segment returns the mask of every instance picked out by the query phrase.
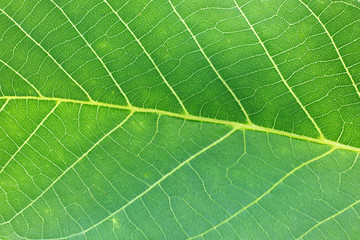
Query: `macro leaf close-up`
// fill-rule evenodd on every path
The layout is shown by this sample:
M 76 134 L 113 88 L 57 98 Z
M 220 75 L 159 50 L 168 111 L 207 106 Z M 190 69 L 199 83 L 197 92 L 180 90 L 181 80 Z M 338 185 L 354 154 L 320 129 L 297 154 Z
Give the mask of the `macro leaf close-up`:
M 118 239 L 181 240 L 186 239 L 229 240 L 360 239 L 360 2 L 356 0 L 0 0 L 0 239 Z

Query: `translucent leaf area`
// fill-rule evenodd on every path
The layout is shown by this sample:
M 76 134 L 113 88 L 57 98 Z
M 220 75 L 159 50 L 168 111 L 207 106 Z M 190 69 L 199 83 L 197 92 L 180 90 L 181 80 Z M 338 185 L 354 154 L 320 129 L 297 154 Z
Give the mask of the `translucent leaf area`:
M 360 239 L 360 3 L 356 0 L 47 0 L 0 0 L 0 239 L 141 239 L 158 240 L 207 239 L 211 240 L 286 239 Z

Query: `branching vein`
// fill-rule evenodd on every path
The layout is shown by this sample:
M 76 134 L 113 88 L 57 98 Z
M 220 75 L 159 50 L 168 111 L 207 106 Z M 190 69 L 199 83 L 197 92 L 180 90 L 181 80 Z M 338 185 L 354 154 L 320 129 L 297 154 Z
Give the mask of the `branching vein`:
M 32 206 L 35 202 L 43 196 L 49 189 L 53 187 L 55 183 L 59 181 L 67 172 L 74 168 L 77 163 L 78 163 L 92 151 L 96 147 L 105 139 L 122 126 L 133 114 L 133 112 L 130 112 L 124 120 L 118 125 L 107 133 L 100 139 L 90 148 L 80 157 L 69 167 L 64 171 L 38 196 L 25 207 L 20 211 L 15 214 L 12 218 L 7 221 L 0 224 L 1 225 L 3 225 L 9 223 L 16 217 L 22 213 L 28 208 Z M 25 143 L 23 145 L 27 143 L 25 141 Z
M 43 96 L 37 88 L 30 82 L 17 71 L 14 69 L 8 64 L 2 60 L 0 58 L 0 62 L 10 69 L 11 70 L 17 75 L 21 78 L 35 90 L 37 94 L 41 97 L 43 97 Z
M 117 17 L 130 33 L 146 55 L 153 65 L 161 77 L 168 88 L 169 88 L 173 95 L 174 95 L 181 106 L 185 114 L 189 114 L 187 110 L 182 101 L 178 95 L 174 90 L 173 88 L 166 79 L 155 62 L 151 56 L 147 51 L 143 45 L 140 40 L 130 28 L 129 26 L 120 16 L 107 1 L 108 0 L 103 0 L 106 4 Z
M 43 125 L 50 115 L 54 112 L 61 102 L 59 100 L 54 107 L 45 117 L 37 126 L 34 130 L 29 136 L 17 150 L 10 158 L 2 168 L 0 171 L 0 175 L 2 173 L 11 161 L 21 150 L 29 141 L 36 133 L 41 126 Z
M 350 72 L 344 61 L 336 44 L 329 32 L 323 23 L 320 19 L 312 10 L 312 9 L 301 0 L 299 0 L 310 12 L 317 20 L 320 24 L 326 33 L 328 37 L 329 37 L 334 48 L 347 74 L 351 81 L 354 88 L 357 93 L 357 94 L 360 98 L 360 92 L 355 82 L 355 81 L 350 73 Z
M 63 9 L 58 6 L 53 0 L 50 1 L 62 12 L 62 13 L 66 18 L 67 20 L 73 27 L 76 31 L 93 53 L 100 62 L 112 80 L 116 86 L 119 90 L 122 95 L 125 99 L 128 105 L 130 106 L 131 104 L 125 93 L 115 79 L 110 71 L 106 65 L 91 45 L 86 39 L 80 32 L 77 27 L 76 27 L 68 16 L 63 10 Z
M 71 76 L 61 65 L 56 59 L 33 38 L 20 26 L 17 22 L 2 9 L 0 9 L 1 12 L 6 16 L 32 41 L 39 47 L 43 50 L 42 51 L 46 53 L 63 72 L 78 86 L 87 97 L 91 102 L 92 100 L 92 99 L 87 91 Z
M 152 185 L 140 194 L 138 195 L 122 207 L 101 221 L 97 223 L 91 227 L 82 232 L 66 237 L 66 238 L 70 238 L 73 237 L 77 235 L 84 234 L 92 229 L 96 228 L 96 227 L 104 222 L 116 214 L 122 211 L 127 207 L 150 191 L 155 187 L 160 185 L 161 183 L 162 182 L 175 172 L 177 171 L 185 165 L 195 158 L 226 139 L 236 131 L 238 130 L 234 129 L 229 132 L 214 142 L 209 145 L 190 157 L 158 180 Z
M 66 102 L 79 104 L 84 105 L 90 105 L 97 106 L 120 109 L 132 111 L 136 112 L 151 113 L 183 119 L 192 121 L 205 122 L 217 124 L 230 126 L 237 129 L 241 129 L 250 130 L 269 133 L 279 135 L 286 136 L 291 138 L 300 139 L 306 141 L 332 146 L 336 148 L 349 150 L 355 152 L 360 152 L 360 148 L 342 144 L 337 142 L 326 139 L 317 139 L 288 132 L 270 128 L 268 128 L 252 124 L 244 124 L 237 122 L 230 121 L 211 118 L 203 117 L 187 114 L 188 115 L 170 112 L 156 109 L 135 107 L 136 106 L 124 106 L 111 104 L 100 102 L 92 101 L 92 102 L 77 100 L 60 98 L 38 97 L 24 97 L 4 96 L 0 98 L 5 100 L 10 99 L 28 100 L 32 99 L 34 100 L 55 101 Z
M 223 84 L 227 89 L 235 100 L 243 112 L 246 118 L 248 123 L 250 124 L 252 123 L 249 116 L 244 107 L 238 98 L 233 91 L 220 74 L 215 67 L 208 56 L 206 54 L 204 50 L 201 46 L 196 37 L 192 32 L 188 26 L 185 21 L 180 15 L 173 4 L 171 0 L 169 0 L 171 6 L 173 10 L 176 14 L 180 20 L 186 28 L 195 42 L 203 56 L 204 56 L 208 63 L 216 74 Z
M 197 235 L 188 239 L 194 239 L 198 237 L 203 236 L 207 233 L 215 229 L 228 222 L 235 217 L 252 206 L 257 203 L 267 195 L 271 193 L 278 185 L 284 182 L 287 178 L 291 176 L 297 171 L 301 169 L 305 166 L 306 166 L 315 161 L 317 161 L 332 153 L 335 149 L 336 148 L 332 148 L 332 149 L 319 156 L 305 162 L 300 165 L 289 172 L 283 177 L 278 181 L 270 188 L 266 191 L 263 194 L 247 205 L 228 218 L 223 221 L 210 229 L 209 229 L 201 234 Z
M 236 1 L 237 0 L 233 0 L 241 14 L 244 18 L 249 26 L 261 45 L 269 59 L 273 65 L 280 77 L 283 83 L 284 83 L 288 90 L 292 95 L 311 121 L 320 135 L 320 139 L 326 139 L 315 121 L 311 116 L 305 107 L 301 102 L 287 82 L 280 71 L 277 65 L 270 54 L 265 45 L 263 41 L 262 41 L 252 25 Z

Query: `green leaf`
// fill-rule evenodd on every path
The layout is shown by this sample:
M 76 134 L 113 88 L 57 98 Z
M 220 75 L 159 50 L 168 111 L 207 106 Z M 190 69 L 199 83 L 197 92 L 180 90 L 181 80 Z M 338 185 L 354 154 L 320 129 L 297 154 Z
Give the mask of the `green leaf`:
M 0 238 L 11 239 L 350 239 L 360 239 L 360 3 L 355 0 L 196 0 L 131 0 L 127 1 L 105 0 L 1 0 L 0 8 Z

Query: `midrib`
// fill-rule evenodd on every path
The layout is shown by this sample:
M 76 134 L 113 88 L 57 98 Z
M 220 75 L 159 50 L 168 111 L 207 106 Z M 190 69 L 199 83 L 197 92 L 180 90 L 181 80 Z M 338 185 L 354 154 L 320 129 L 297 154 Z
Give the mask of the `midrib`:
M 141 108 L 133 106 L 124 106 L 94 101 L 86 101 L 70 99 L 49 97 L 23 96 L 1 96 L 0 100 L 32 100 L 51 101 L 89 105 L 105 107 L 126 110 L 137 112 L 148 113 L 152 113 L 188 120 L 194 121 L 211 123 L 223 125 L 230 126 L 236 129 L 243 130 L 251 130 L 261 132 L 274 134 L 316 143 L 331 146 L 338 149 L 342 149 L 360 153 L 360 148 L 350 146 L 326 139 L 321 138 L 318 139 L 296 134 L 274 129 L 263 127 L 253 124 L 247 124 L 224 120 L 210 118 L 197 116 L 193 115 L 187 115 L 160 110 L 156 109 L 146 108 Z

